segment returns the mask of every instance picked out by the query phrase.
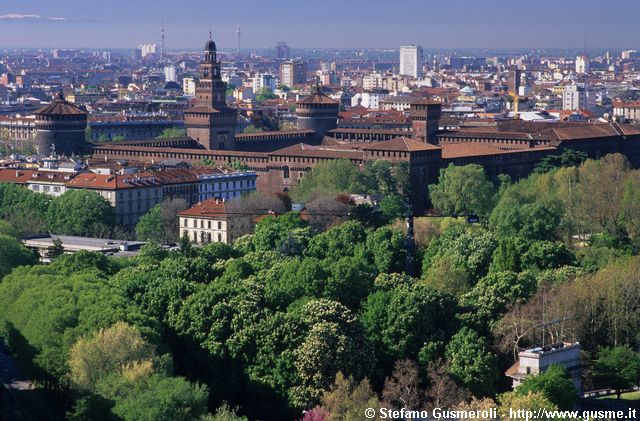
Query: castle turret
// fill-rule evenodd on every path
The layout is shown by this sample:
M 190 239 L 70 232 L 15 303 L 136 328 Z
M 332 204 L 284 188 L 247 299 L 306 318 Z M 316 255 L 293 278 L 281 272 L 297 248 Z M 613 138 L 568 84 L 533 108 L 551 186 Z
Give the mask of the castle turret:
M 36 140 L 38 153 L 44 155 L 48 155 L 52 153 L 63 155 L 82 155 L 85 149 L 85 130 L 87 126 L 87 113 L 78 107 L 66 101 L 61 92 L 50 104 L 34 112 L 36 119 L 35 125 L 37 130 Z
M 309 96 L 296 103 L 297 127 L 301 130 L 313 130 L 316 132 L 315 137 L 318 140 L 322 140 L 328 131 L 337 127 L 339 108 L 339 102 L 321 93 L 319 87 L 316 87 L 314 92 Z
M 237 123 L 237 111 L 226 104 L 226 83 L 221 79 L 220 64 L 217 58 L 217 51 L 215 42 L 210 39 L 205 43 L 204 59 L 200 64 L 199 78 L 196 84 L 196 106 L 185 111 L 184 116 L 187 135 L 195 140 L 209 150 L 235 150 L 235 130 Z
M 409 112 L 413 133 L 412 137 L 415 139 L 434 144 L 438 143 L 435 134 L 439 131 L 439 122 L 441 115 L 441 103 L 425 99 L 423 100 L 418 100 L 411 103 Z

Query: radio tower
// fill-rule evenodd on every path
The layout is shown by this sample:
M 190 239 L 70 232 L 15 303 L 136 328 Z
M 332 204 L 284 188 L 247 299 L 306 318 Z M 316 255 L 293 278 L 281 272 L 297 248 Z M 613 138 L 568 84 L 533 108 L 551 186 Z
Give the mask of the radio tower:
M 240 25 L 237 25 L 236 29 L 237 45 L 237 53 L 239 56 L 240 52 L 240 44 L 241 32 Z
M 164 59 L 165 38 L 165 31 L 164 26 L 164 22 L 162 19 L 161 24 L 161 36 L 160 55 L 160 60 L 163 61 Z

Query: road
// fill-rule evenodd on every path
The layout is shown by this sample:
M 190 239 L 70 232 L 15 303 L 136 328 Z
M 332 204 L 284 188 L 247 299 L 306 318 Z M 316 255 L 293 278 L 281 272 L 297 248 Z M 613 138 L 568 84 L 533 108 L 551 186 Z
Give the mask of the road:
M 61 421 L 61 418 L 58 414 L 48 403 L 40 391 L 34 389 L 33 384 L 25 377 L 20 372 L 12 359 L 8 354 L 3 342 L 0 339 L 0 386 L 4 388 L 0 401 L 0 405 L 8 405 L 11 401 L 12 411 L 9 416 L 9 408 L 4 407 L 0 407 L 0 420 L 2 420 L 4 415 L 8 420 Z

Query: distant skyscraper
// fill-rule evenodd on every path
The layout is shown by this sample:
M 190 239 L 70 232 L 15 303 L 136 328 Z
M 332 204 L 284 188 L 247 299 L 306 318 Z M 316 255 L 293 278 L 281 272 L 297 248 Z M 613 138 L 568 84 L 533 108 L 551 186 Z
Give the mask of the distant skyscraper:
M 307 79 L 307 64 L 303 62 L 299 61 L 291 60 L 293 61 L 287 61 L 282 63 L 280 69 L 280 83 L 291 87 L 305 83 Z
M 521 85 L 521 70 L 517 69 L 518 68 L 514 68 L 509 70 L 508 81 L 508 89 L 509 93 L 513 93 L 517 96 L 519 93 L 519 89 Z
M 164 67 L 164 69 L 165 81 L 168 82 L 173 81 L 171 82 L 176 82 L 176 70 L 175 65 L 171 64 Z
M 140 44 L 138 47 L 141 53 L 141 57 L 143 58 L 156 53 L 156 44 L 146 43 L 148 44 Z
M 411 76 L 415 78 L 423 77 L 422 66 L 423 68 L 423 51 L 421 46 L 409 45 L 411 46 L 400 46 L 400 69 L 399 73 L 402 75 Z
M 278 42 L 275 48 L 276 52 L 276 58 L 280 60 L 288 60 L 290 56 L 290 49 L 286 42 Z
M 586 74 L 590 72 L 590 64 L 589 59 L 586 55 L 583 55 L 576 57 L 575 66 L 575 72 L 579 74 Z

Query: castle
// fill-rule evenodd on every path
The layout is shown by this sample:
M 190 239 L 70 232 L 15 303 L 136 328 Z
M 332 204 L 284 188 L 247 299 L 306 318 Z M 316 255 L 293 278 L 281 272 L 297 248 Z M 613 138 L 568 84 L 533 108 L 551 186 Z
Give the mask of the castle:
M 319 163 L 336 159 L 347 159 L 359 165 L 372 160 L 405 161 L 409 167 L 414 206 L 417 212 L 424 211 L 428 205 L 427 186 L 437 181 L 439 171 L 450 164 L 463 165 L 474 163 L 482 165 L 490 178 L 496 179 L 499 174 L 506 174 L 517 180 L 530 174 L 537 163 L 546 156 L 559 154 L 566 149 L 582 151 L 594 158 L 617 152 L 625 154 L 633 166 L 640 167 L 640 127 L 614 123 L 595 123 L 573 122 L 539 123 L 511 120 L 497 121 L 495 126 L 441 130 L 441 104 L 425 99 L 412 102 L 409 111 L 411 130 L 349 129 L 339 127 L 339 103 L 317 90 L 297 103 L 298 130 L 241 134 L 235 134 L 237 111 L 226 104 L 226 83 L 222 80 L 215 42 L 210 39 L 206 43 L 196 88 L 196 105 L 185 112 L 186 138 L 152 139 L 87 145 L 79 135 L 87 116 L 60 97 L 53 104 L 36 112 L 39 124 L 38 136 L 44 149 L 52 145 L 57 153 L 80 153 L 87 150 L 96 160 L 122 159 L 156 163 L 169 159 L 195 162 L 204 159 L 223 165 L 239 161 L 258 174 L 257 190 L 268 192 L 286 192 L 297 185 L 303 176 Z

